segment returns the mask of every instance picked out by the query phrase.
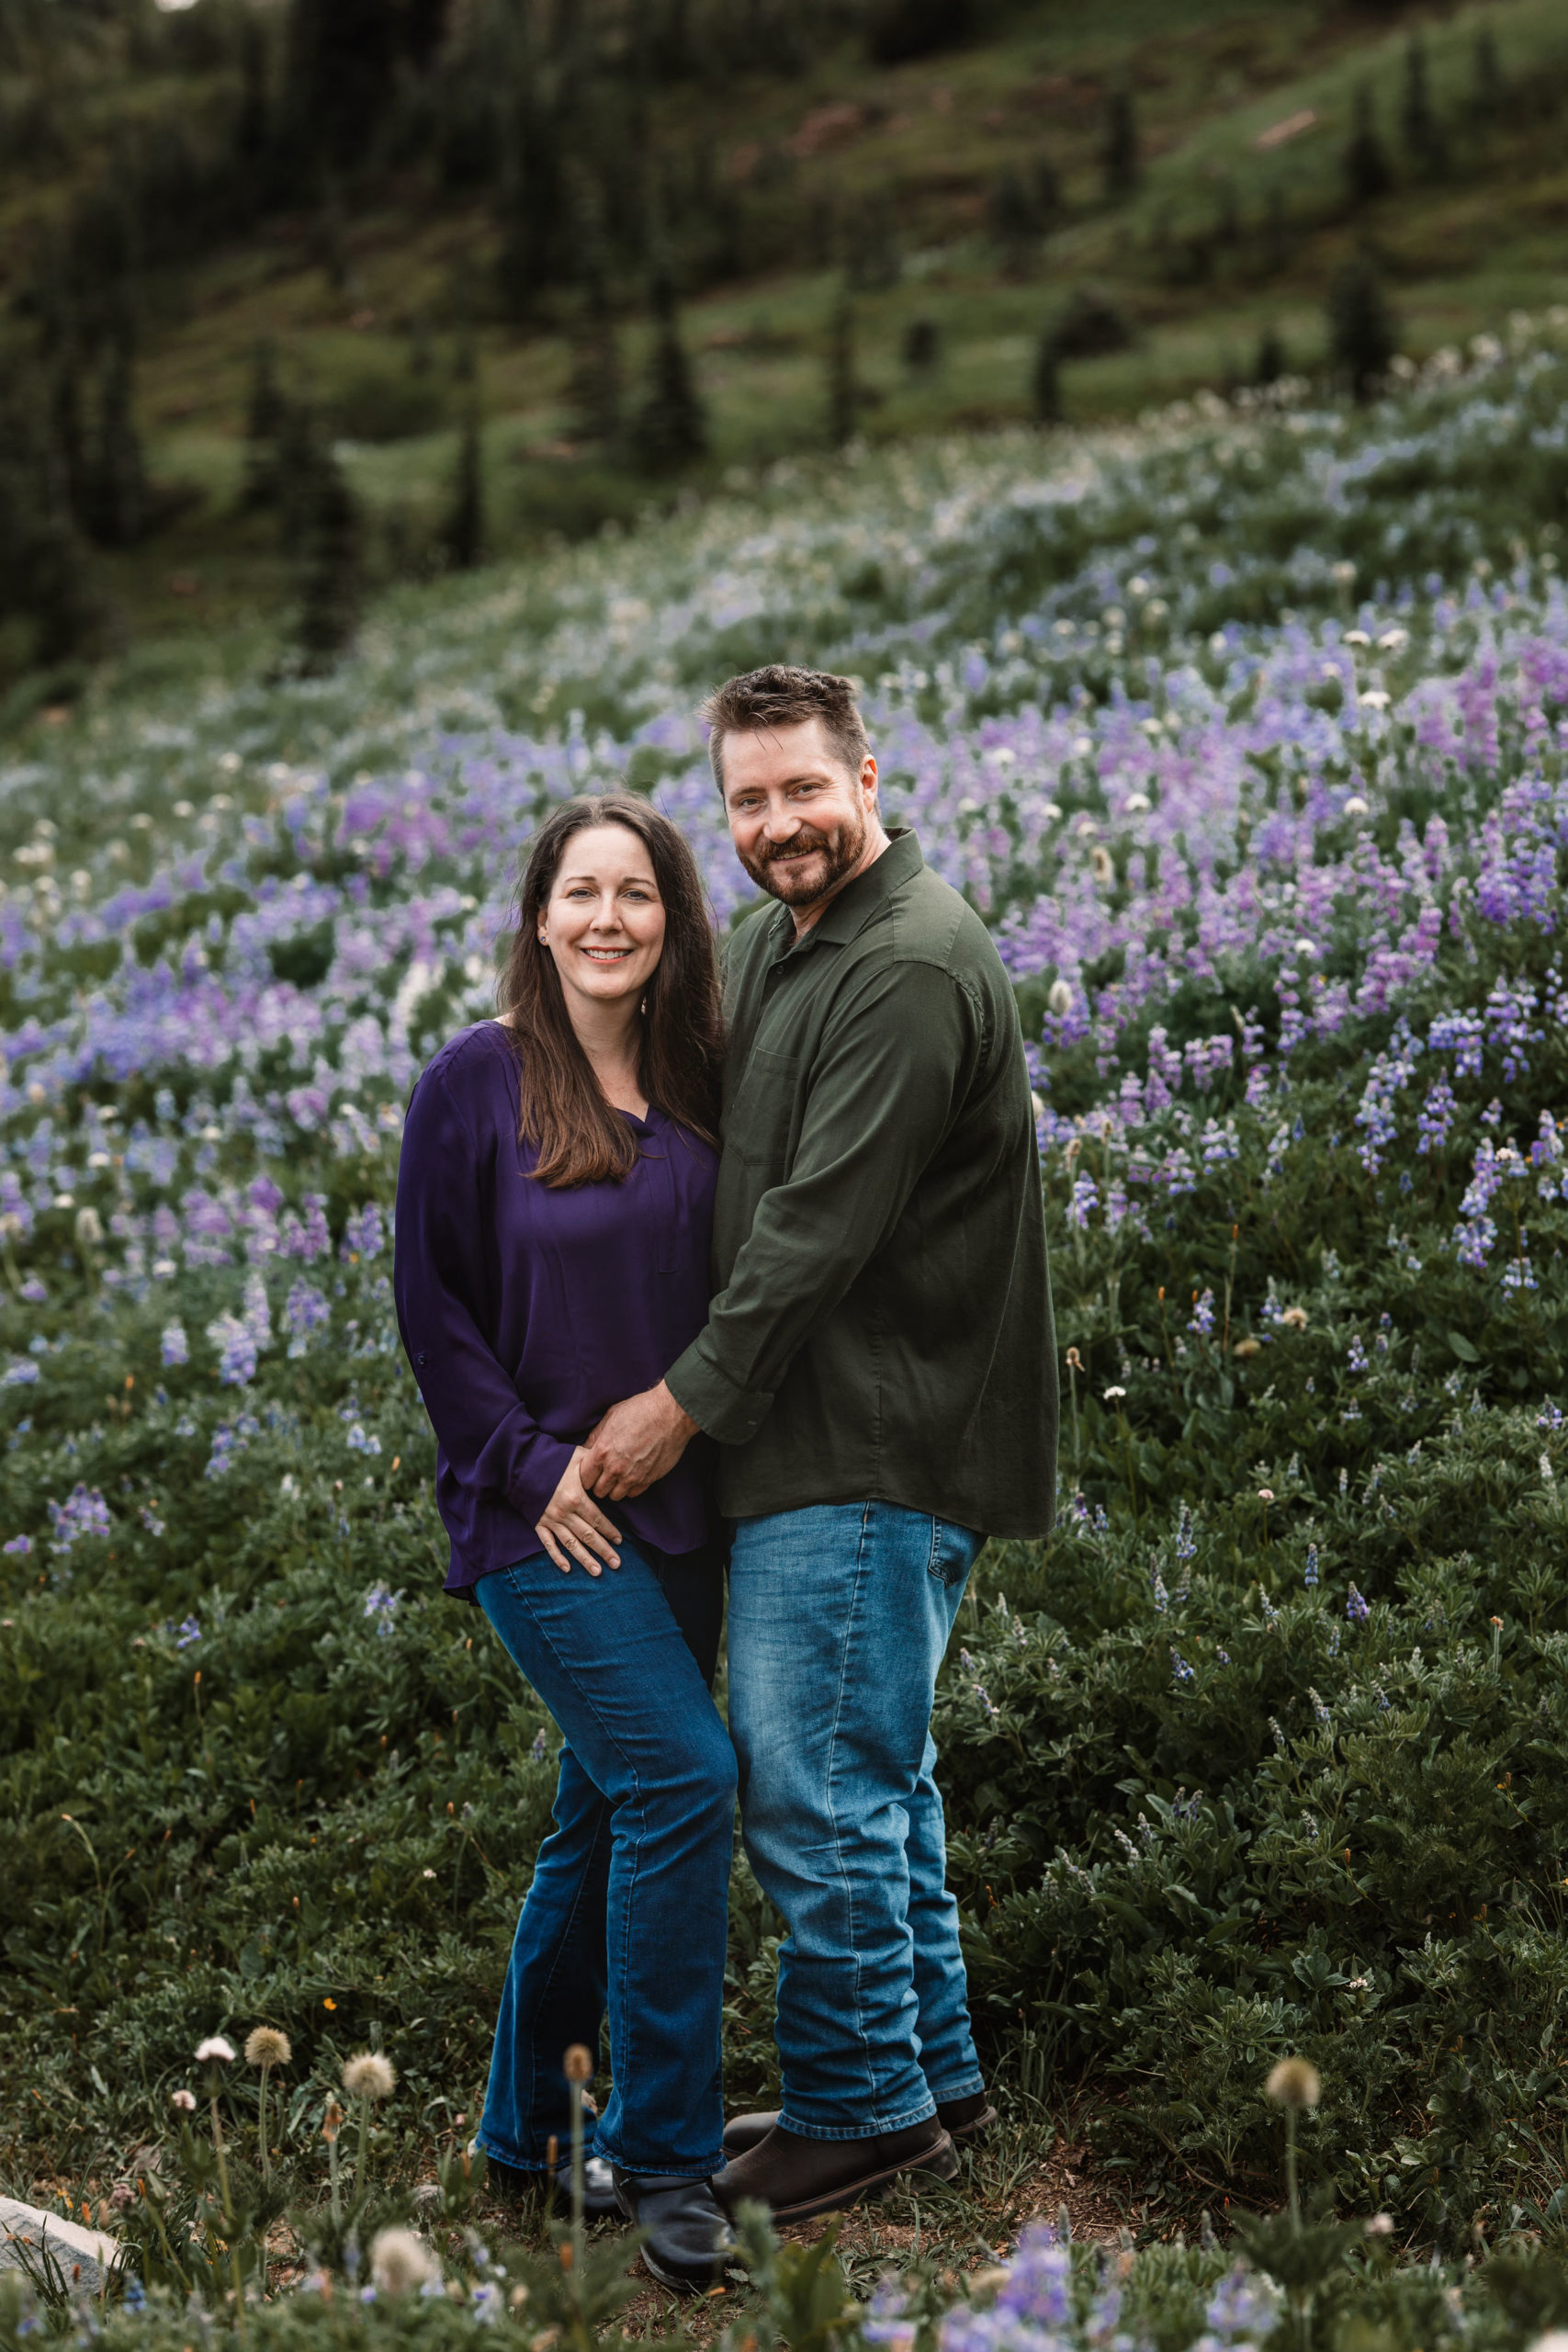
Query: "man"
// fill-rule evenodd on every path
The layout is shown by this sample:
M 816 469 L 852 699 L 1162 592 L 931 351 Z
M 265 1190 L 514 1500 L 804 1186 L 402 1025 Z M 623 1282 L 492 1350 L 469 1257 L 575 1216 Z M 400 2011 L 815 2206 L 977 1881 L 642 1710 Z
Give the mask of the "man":
M 1032 1102 L 1015 1001 L 993 942 L 962 896 L 925 869 L 914 833 L 882 826 L 876 767 L 849 680 L 774 665 L 725 684 L 705 706 L 712 763 L 740 864 L 779 905 L 747 921 L 731 945 L 726 991 L 730 1031 L 709 1323 L 657 1387 L 614 1408 L 592 1436 L 582 1480 L 607 1501 L 637 1492 L 670 1467 L 699 1427 L 719 1442 L 719 1506 L 736 1522 L 729 1586 L 729 1721 L 739 1760 L 743 1833 L 756 1875 L 784 1917 L 776 2020 L 784 2093 L 781 2114 L 732 2124 L 716 2190 L 724 2204 L 755 2197 L 787 2220 L 844 2206 L 909 2168 L 952 2176 L 954 2136 L 971 2137 L 992 2120 L 972 2039 L 930 1727 L 935 1678 L 983 1538 L 1043 1534 L 1053 1518 L 1056 1421 L 1055 1360 Z

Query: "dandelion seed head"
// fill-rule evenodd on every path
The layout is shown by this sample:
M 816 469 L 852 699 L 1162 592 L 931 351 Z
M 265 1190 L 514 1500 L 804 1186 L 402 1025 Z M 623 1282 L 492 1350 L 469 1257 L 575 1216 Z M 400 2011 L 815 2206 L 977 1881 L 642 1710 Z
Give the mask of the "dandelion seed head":
M 1265 2085 L 1266 2095 L 1279 2105 L 1296 2109 L 1315 2109 L 1321 2100 L 1321 2079 L 1315 2067 L 1308 2061 L 1297 2055 L 1281 2059 L 1270 2072 Z
M 370 2247 L 370 2276 L 378 2290 L 395 2296 L 418 2290 L 439 2277 L 438 2264 L 430 2246 L 412 2230 L 390 2226 L 378 2232 Z
M 183 2113 L 190 2113 L 195 2111 L 197 2103 L 195 2095 L 187 2088 L 177 2088 L 171 2095 L 170 2104 L 177 2111 Z
M 364 2052 L 350 2057 L 344 2065 L 342 2078 L 344 2090 L 351 2097 L 377 2100 L 390 2097 L 396 2086 L 397 2076 L 392 2064 L 382 2052 Z
M 212 2036 L 202 2040 L 194 2053 L 197 2063 L 231 2063 L 237 2055 L 232 2046 L 223 2036 Z
M 279 2030 L 266 2026 L 259 2026 L 252 2030 L 244 2043 L 244 2056 L 248 2064 L 258 2068 L 288 2065 L 292 2058 L 291 2043 L 288 2035 Z

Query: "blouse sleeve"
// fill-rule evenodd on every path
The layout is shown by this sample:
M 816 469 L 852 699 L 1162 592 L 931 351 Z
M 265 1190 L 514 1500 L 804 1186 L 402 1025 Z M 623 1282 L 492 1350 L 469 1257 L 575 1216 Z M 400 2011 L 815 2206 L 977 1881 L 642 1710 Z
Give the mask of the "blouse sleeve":
M 397 1191 L 393 1285 L 400 1337 L 436 1436 L 458 1484 L 477 1495 L 502 1496 L 526 1522 L 536 1525 L 570 1462 L 574 1447 L 541 1430 L 519 1398 L 513 1381 L 485 1340 L 485 1278 L 479 1153 L 469 1126 L 438 1073 L 427 1073 L 414 1090 L 405 1125 Z

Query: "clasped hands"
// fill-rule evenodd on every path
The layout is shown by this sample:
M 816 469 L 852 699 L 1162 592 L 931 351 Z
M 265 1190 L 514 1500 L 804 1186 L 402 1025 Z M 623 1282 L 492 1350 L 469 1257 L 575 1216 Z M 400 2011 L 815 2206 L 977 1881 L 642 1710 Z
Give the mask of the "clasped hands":
M 655 1387 L 615 1405 L 597 1423 L 585 1447 L 576 1448 L 537 1529 L 544 1547 L 558 1567 L 569 1574 L 574 1558 L 594 1577 L 602 1572 L 602 1563 L 617 1568 L 619 1533 L 594 1498 L 613 1502 L 640 1494 L 675 1465 L 699 1425 L 681 1408 L 662 1380 Z

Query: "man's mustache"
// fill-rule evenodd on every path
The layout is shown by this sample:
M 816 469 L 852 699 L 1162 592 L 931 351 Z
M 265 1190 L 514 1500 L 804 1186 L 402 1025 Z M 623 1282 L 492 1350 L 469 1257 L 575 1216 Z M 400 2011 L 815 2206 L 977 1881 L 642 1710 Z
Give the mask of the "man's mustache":
M 799 854 L 803 851 L 831 851 L 833 837 L 821 834 L 810 827 L 802 826 L 795 835 L 783 844 L 769 844 L 764 850 L 761 862 L 768 863 Z

